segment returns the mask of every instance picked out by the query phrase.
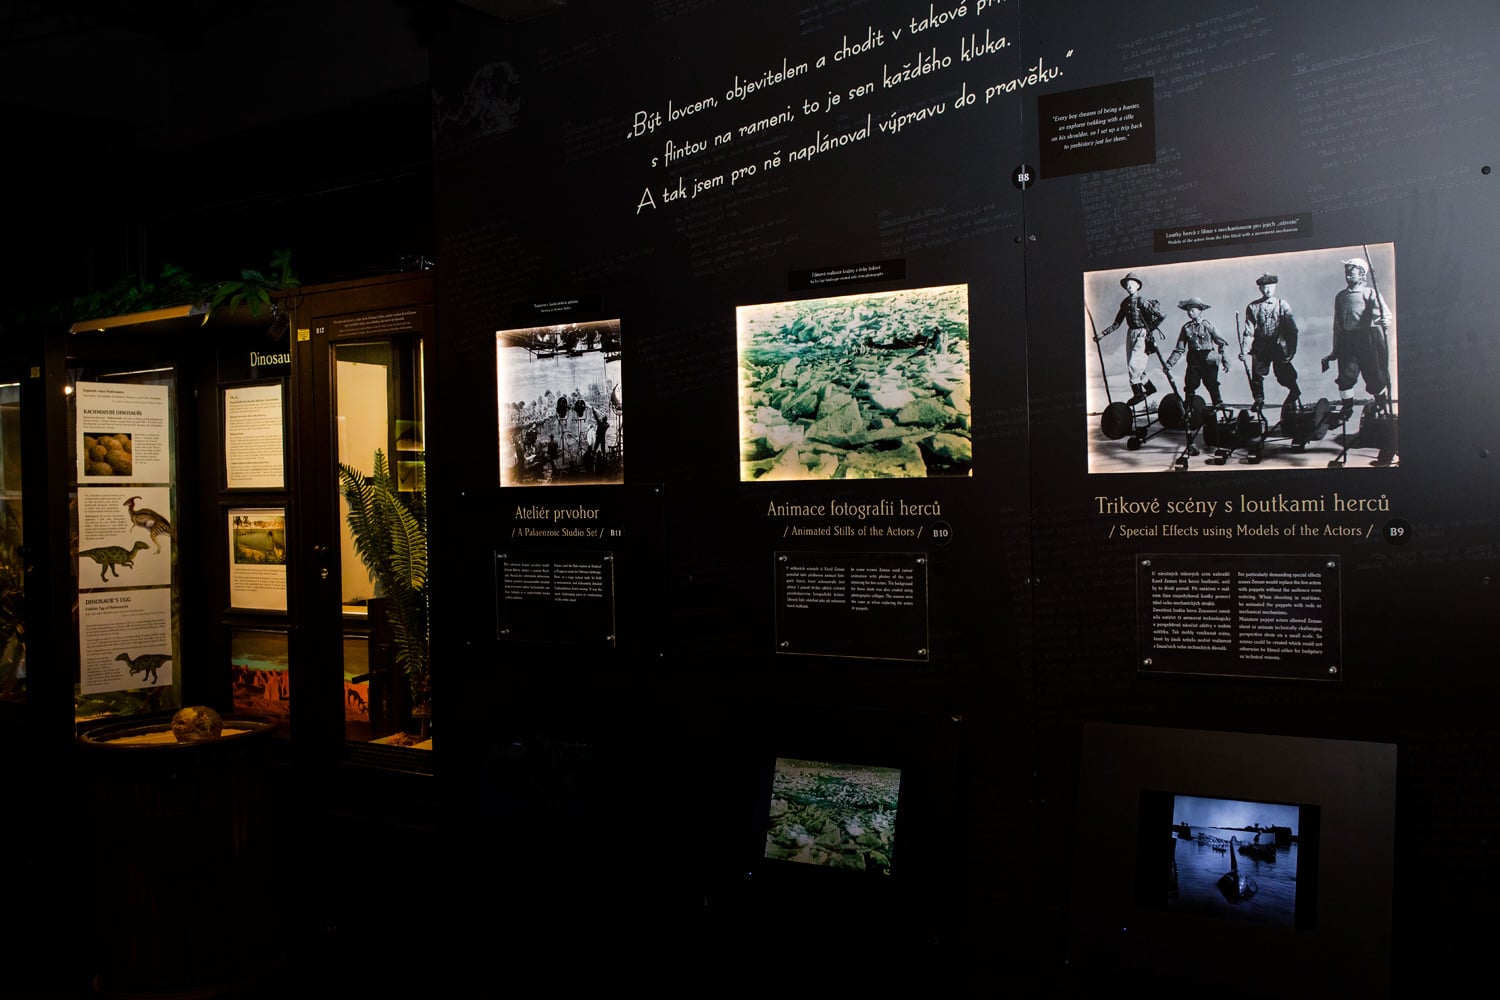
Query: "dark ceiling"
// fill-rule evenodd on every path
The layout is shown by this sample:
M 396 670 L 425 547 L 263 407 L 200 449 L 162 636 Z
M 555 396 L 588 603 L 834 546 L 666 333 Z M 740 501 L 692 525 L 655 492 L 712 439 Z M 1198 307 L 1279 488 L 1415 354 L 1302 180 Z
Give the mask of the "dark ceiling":
M 9 328 L 36 311 L 132 275 L 150 277 L 169 263 L 207 281 L 236 275 L 240 267 L 264 267 L 274 249 L 291 247 L 294 266 L 304 281 L 336 280 L 432 257 L 428 43 L 467 7 L 509 22 L 557 12 L 566 0 L 263 0 L 255 5 L 170 0 L 0 0 L 0 127 L 7 138 L 7 237 L 0 241 L 1 322 Z

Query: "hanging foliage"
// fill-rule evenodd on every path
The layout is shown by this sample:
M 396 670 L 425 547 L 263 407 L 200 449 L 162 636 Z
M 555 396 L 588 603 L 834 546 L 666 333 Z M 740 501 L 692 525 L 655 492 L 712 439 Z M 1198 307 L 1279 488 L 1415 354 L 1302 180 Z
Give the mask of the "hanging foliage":
M 208 299 L 209 311 L 203 319 L 206 324 L 209 315 L 222 307 L 231 312 L 242 305 L 247 306 L 252 317 L 259 316 L 262 307 L 270 312 L 272 294 L 300 288 L 300 281 L 293 273 L 290 266 L 291 250 L 285 249 L 273 252 L 270 272 L 242 268 L 239 280 L 221 281 L 210 287 Z

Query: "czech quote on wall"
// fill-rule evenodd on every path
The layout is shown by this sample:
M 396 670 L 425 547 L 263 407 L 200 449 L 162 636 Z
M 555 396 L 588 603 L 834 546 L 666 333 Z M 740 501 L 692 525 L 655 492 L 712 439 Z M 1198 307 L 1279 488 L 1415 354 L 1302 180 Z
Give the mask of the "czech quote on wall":
M 918 5 L 898 22 L 850 24 L 837 43 L 771 57 L 738 73 L 731 67 L 722 83 L 646 106 L 637 105 L 626 130 L 629 141 L 642 143 L 647 169 L 658 176 L 643 184 L 634 209 L 636 216 L 730 189 L 771 172 L 902 135 L 950 116 L 1008 106 L 1006 99 L 1060 79 L 1073 49 L 1025 55 L 1018 62 L 1010 52 L 1014 44 L 1000 29 L 1003 12 L 1015 13 L 1008 0 L 978 0 L 947 5 Z

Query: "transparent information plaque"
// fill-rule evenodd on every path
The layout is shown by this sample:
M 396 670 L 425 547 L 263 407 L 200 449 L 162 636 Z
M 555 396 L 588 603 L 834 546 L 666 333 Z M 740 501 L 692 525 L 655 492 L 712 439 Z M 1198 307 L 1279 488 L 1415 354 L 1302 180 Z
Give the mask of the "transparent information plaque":
M 1141 672 L 1203 674 L 1337 681 L 1344 675 L 1341 654 L 1340 559 L 1329 555 L 1220 555 L 1143 554 L 1136 559 L 1139 665 Z
M 779 551 L 774 554 L 776 651 L 781 653 L 891 660 L 930 661 L 927 556 L 920 552 L 879 552 Z
M 608 646 L 616 646 L 614 574 L 614 553 L 607 551 L 499 551 L 495 552 L 497 621 L 497 637 L 503 639 Z

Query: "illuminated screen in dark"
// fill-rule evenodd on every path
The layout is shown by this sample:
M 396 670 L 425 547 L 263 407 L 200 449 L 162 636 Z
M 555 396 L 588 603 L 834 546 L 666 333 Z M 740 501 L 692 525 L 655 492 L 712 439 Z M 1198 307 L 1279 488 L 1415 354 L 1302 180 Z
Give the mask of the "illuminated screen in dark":
M 1138 901 L 1155 908 L 1246 923 L 1293 928 L 1312 926 L 1315 891 L 1317 808 L 1312 806 L 1181 794 L 1147 793 L 1143 797 L 1141 844 L 1142 857 L 1138 882 Z
M 773 777 L 764 852 L 767 859 L 887 875 L 891 873 L 894 854 L 898 797 L 901 771 L 897 768 L 777 758 Z

